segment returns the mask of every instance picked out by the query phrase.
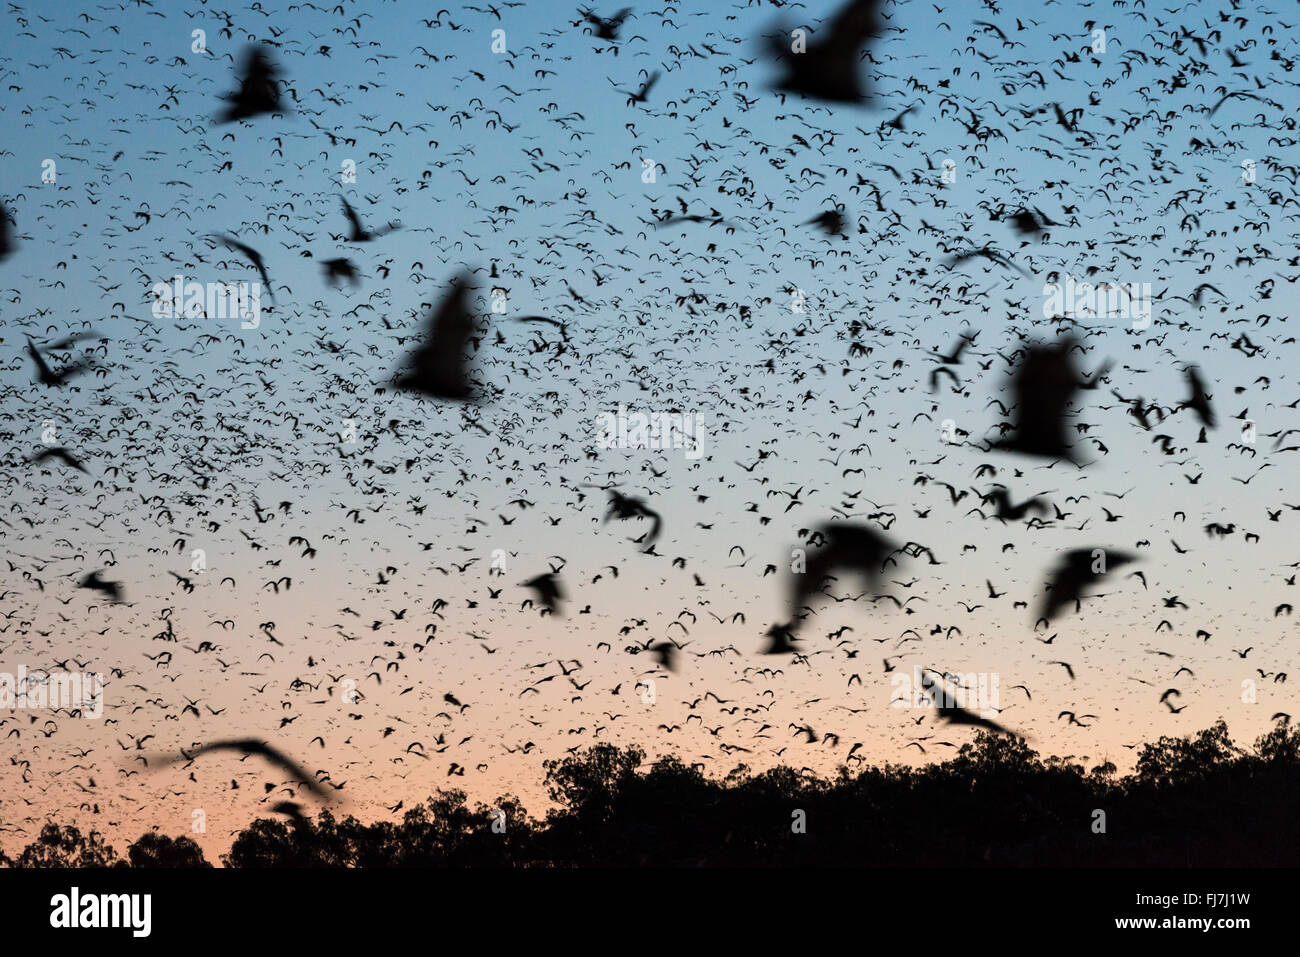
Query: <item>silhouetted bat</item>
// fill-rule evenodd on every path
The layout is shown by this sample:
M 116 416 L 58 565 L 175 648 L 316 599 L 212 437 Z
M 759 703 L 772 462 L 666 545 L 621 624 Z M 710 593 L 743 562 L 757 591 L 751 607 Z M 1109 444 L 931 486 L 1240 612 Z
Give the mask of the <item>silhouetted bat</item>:
M 238 91 L 222 96 L 230 103 L 217 117 L 217 123 L 225 123 L 269 113 L 288 112 L 281 101 L 281 94 L 277 79 L 278 70 L 268 51 L 258 46 L 250 46 L 245 49 L 241 83 Z
M 476 335 L 475 321 L 466 307 L 473 281 L 467 272 L 453 280 L 452 288 L 434 310 L 428 315 L 426 341 L 409 356 L 407 371 L 396 380 L 398 388 L 437 398 L 463 401 L 473 399 L 474 389 L 469 377 L 467 348 Z
M 835 102 L 861 103 L 869 99 L 869 93 L 865 91 L 860 76 L 860 66 L 864 46 L 883 31 L 883 20 L 880 15 L 881 0 L 851 0 L 818 33 L 825 33 L 825 38 L 809 45 L 802 53 L 791 50 L 790 31 L 782 27 L 778 36 L 770 38 L 773 52 L 780 57 L 787 74 L 776 83 L 776 89 L 799 93 L 812 98 Z
M 1093 583 L 1103 580 L 1112 570 L 1135 560 L 1135 556 L 1122 552 L 1097 548 L 1080 548 L 1063 553 L 1057 565 L 1052 571 L 1047 593 L 1040 606 L 1039 620 L 1051 620 L 1061 608 L 1073 601 L 1078 611 L 1084 588 Z

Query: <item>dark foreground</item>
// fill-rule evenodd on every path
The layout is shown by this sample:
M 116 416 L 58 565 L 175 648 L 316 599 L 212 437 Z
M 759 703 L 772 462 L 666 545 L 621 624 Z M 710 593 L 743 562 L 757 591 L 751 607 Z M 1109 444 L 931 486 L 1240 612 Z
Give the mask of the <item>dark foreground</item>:
M 315 819 L 289 815 L 254 820 L 220 859 L 227 868 L 758 867 L 778 866 L 957 867 L 1288 867 L 1300 863 L 1300 818 L 1295 813 L 1295 795 L 1300 792 L 1300 732 L 1281 721 L 1248 749 L 1233 744 L 1223 723 L 1185 738 L 1163 738 L 1142 748 L 1133 774 L 1119 776 L 1110 765 L 1088 768 L 1057 758 L 1042 759 L 1022 741 L 983 733 L 949 760 L 917 769 L 899 766 L 843 768 L 830 780 L 782 767 L 754 775 L 741 767 L 723 779 L 713 779 L 671 757 L 646 766 L 642 751 L 604 745 L 546 764 L 549 793 L 558 806 L 537 820 L 511 797 L 471 808 L 460 791 L 443 791 L 405 812 L 400 822 L 363 822 L 322 811 Z M 0 862 L 16 868 L 210 867 L 190 838 L 147 833 L 120 854 L 97 836 L 51 823 L 19 855 Z

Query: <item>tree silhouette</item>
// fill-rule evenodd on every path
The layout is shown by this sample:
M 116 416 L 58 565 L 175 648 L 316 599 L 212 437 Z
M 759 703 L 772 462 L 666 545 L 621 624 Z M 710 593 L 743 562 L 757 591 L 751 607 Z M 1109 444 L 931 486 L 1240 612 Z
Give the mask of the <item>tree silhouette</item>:
M 238 835 L 222 862 L 229 867 L 481 867 L 525 864 L 531 861 L 528 852 L 536 825 L 516 798 L 502 797 L 491 808 L 481 803 L 470 809 L 463 791 L 443 791 L 407 811 L 400 824 L 381 822 L 365 824 L 350 816 L 339 822 L 329 811 L 323 811 L 315 821 L 303 817 L 287 824 L 278 820 L 259 819 Z
M 1300 733 L 1283 718 L 1247 750 L 1234 744 L 1223 721 L 1187 737 L 1163 737 L 1140 750 L 1133 773 L 1120 777 L 1110 761 L 1089 768 L 1065 758 L 1040 756 L 1022 739 L 982 731 L 947 760 L 923 766 L 841 767 L 829 778 L 783 765 L 756 773 L 743 764 L 719 779 L 670 755 L 648 764 L 643 749 L 602 744 L 544 763 L 546 788 L 555 805 L 538 821 L 513 797 L 471 807 L 459 790 L 440 791 L 405 811 L 400 821 L 364 822 L 323 811 L 315 818 L 256 819 L 238 835 L 222 860 L 226 867 L 346 867 L 669 866 L 1116 866 L 1293 866 L 1300 862 L 1300 819 L 1292 812 L 1300 778 Z M 98 838 L 50 823 L 14 862 L 20 867 L 106 867 L 117 855 Z M 148 833 L 129 848 L 130 866 L 206 866 L 193 841 Z
M 1187 738 L 1162 737 L 1154 744 L 1144 744 L 1135 768 L 1135 774 L 1139 781 L 1164 786 L 1201 779 L 1212 774 L 1238 752 L 1231 742 L 1226 724 L 1221 719 L 1213 726 Z
M 15 866 L 21 868 L 106 868 L 114 865 L 118 859 L 115 849 L 104 843 L 100 833 L 92 832 L 84 837 L 76 826 L 60 826 L 51 822 L 44 825 L 37 839 L 26 846 L 16 861 Z
M 139 868 L 208 868 L 212 866 L 204 857 L 202 851 L 194 841 L 185 836 L 174 838 L 152 831 L 144 834 L 128 848 L 127 856 L 131 866 Z

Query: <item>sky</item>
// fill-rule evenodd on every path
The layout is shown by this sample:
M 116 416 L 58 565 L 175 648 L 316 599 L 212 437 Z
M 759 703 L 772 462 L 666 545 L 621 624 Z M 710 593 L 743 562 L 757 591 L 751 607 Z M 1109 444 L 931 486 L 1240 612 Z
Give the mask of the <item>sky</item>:
M 805 27 L 814 56 L 838 4 L 676 4 L 634 7 L 612 43 L 593 36 L 577 7 L 532 3 L 437 11 L 415 4 L 66 4 L 49 8 L 9 4 L 0 16 L 15 40 L 0 58 L 0 197 L 14 220 L 15 250 L 0 263 L 4 577 L 0 672 L 65 668 L 105 674 L 103 718 L 21 708 L 0 716 L 13 785 L 0 800 L 0 847 L 22 847 L 48 818 L 130 840 L 152 826 L 224 851 L 232 834 L 289 794 L 313 810 L 324 805 L 257 759 L 224 754 L 167 764 L 200 742 L 258 737 L 326 780 L 332 810 L 375 820 L 447 786 L 488 803 L 507 791 L 544 812 L 543 761 L 598 742 L 640 746 L 723 775 L 739 764 L 834 770 L 839 764 L 940 761 L 974 735 L 925 709 L 892 707 L 897 675 L 919 667 L 998 678 L 997 720 L 1045 753 L 1129 768 L 1139 744 L 1225 720 L 1247 742 L 1290 711 L 1296 511 L 1287 429 L 1300 428 L 1288 312 L 1296 277 L 1292 12 L 1279 5 L 884 4 L 885 28 L 857 69 L 873 95 L 863 103 L 822 103 L 773 89 L 783 72 L 766 39 Z M 1109 371 L 1075 408 L 1084 466 L 989 450 L 1020 349 L 1064 335 L 1072 321 L 1044 311 L 1052 282 L 1064 275 L 1150 289 L 1151 327 L 1124 317 L 1077 317 L 1080 372 Z M 859 601 L 818 599 L 800 628 L 800 654 L 764 655 L 766 629 L 787 619 L 792 566 L 809 530 L 831 520 L 864 523 L 936 556 L 902 561 Z M 472 274 L 480 402 L 441 402 L 391 387 L 450 281 Z M 209 236 L 233 236 L 261 252 L 270 280 L 256 329 L 237 317 L 159 318 L 153 309 L 156 282 L 259 282 L 257 269 Z M 1034 623 L 1050 567 L 1066 549 L 1118 548 L 1138 558 L 1048 625 Z M 600 448 L 600 417 L 619 409 L 699 415 L 703 450 Z M 269 48 L 285 88 L 283 112 L 217 123 L 251 44 Z M 1068 517 L 1035 524 L 982 517 L 938 483 L 981 493 L 1002 482 L 1016 502 L 1041 494 Z M 611 484 L 663 516 L 653 554 L 636 542 L 649 520 L 605 520 Z M 57 388 L 36 382 L 29 337 L 55 367 L 92 355 L 97 367 Z M 541 615 L 523 582 L 557 567 L 567 596 L 561 615 Z M 1219 420 L 1204 436 L 1187 399 L 1186 366 L 1198 365 Z M 359 285 L 330 287 L 320 264 L 341 257 L 357 265 Z M 340 196 L 381 236 L 350 243 Z M 963 335 L 973 339 L 950 381 L 930 374 Z M 77 584 L 95 570 L 124 589 L 118 604 Z M 1007 220 L 1017 209 L 1039 210 L 1045 231 L 1021 236 Z M 847 224 L 841 238 L 809 222 L 839 203 Z M 979 258 L 951 265 L 955 251 L 993 247 L 1015 266 Z M 668 670 L 645 648 L 671 639 L 685 645 Z M 65 447 L 87 470 L 30 457 Z M 1144 430 L 1124 399 L 1157 404 Z M 846 575 L 827 588 L 837 598 L 863 593 Z M 643 104 L 628 99 L 655 74 Z

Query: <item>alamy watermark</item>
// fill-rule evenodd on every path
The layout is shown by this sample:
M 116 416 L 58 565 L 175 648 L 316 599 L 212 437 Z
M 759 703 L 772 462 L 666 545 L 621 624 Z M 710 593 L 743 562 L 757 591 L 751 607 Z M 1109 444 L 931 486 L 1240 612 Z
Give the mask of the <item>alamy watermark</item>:
M 1063 282 L 1049 283 L 1043 287 L 1043 316 L 1050 319 L 1066 316 L 1074 318 L 1115 318 L 1132 320 L 1132 330 L 1143 330 L 1150 326 L 1152 315 L 1152 292 L 1150 283 L 1076 282 L 1072 276 L 1066 275 Z
M 903 671 L 896 672 L 891 679 L 892 688 L 891 705 L 896 708 L 958 708 L 978 714 L 987 719 L 993 719 L 999 712 L 999 674 L 984 672 L 943 676 L 944 680 L 926 675 L 923 668 L 916 666 L 911 674 Z
M 597 417 L 597 445 L 602 449 L 616 448 L 633 449 L 682 449 L 686 459 L 695 460 L 703 455 L 702 441 L 705 431 L 700 413 L 678 412 L 628 412 L 626 406 L 620 403 L 617 412 L 602 412 Z
M 261 312 L 261 283 L 239 282 L 235 283 L 217 282 L 203 283 L 177 275 L 169 282 L 157 282 L 151 288 L 155 299 L 152 311 L 155 319 L 181 318 L 240 319 L 242 329 L 255 329 L 260 326 Z
M 37 710 L 54 709 L 71 711 L 79 708 L 84 718 L 99 719 L 103 713 L 103 677 L 102 673 L 54 672 L 39 670 L 29 673 L 25 665 L 19 665 L 16 673 L 0 672 L 0 710 L 9 709 Z

